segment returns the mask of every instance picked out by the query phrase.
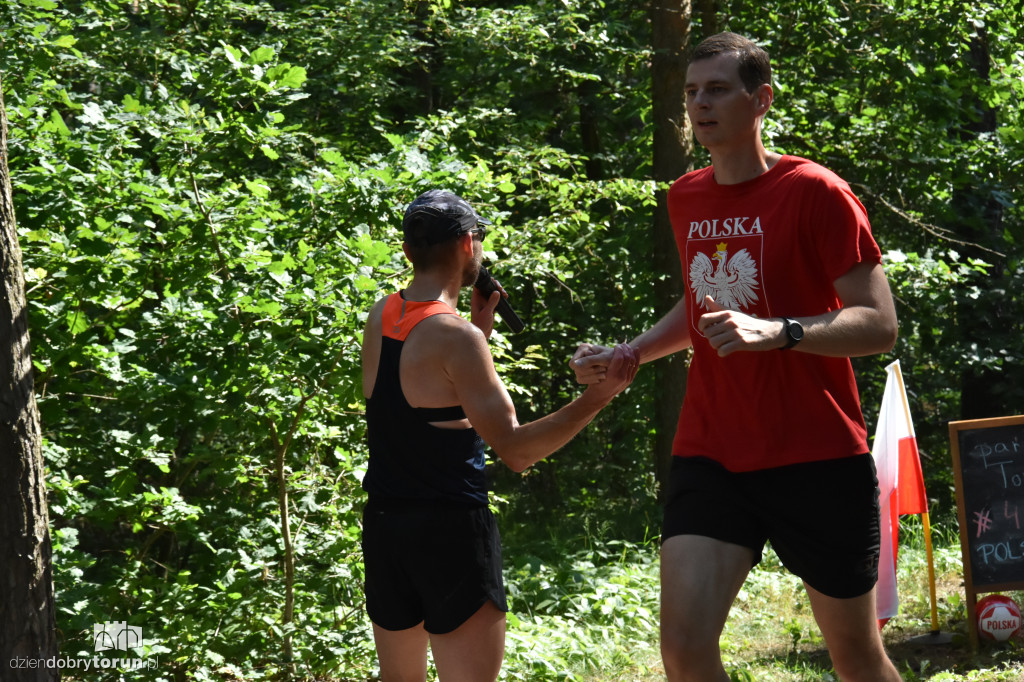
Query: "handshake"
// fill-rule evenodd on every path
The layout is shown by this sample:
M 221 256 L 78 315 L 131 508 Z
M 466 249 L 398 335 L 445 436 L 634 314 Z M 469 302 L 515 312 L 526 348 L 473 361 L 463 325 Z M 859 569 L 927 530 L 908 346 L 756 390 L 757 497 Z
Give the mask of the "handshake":
M 614 348 L 584 343 L 579 346 L 571 359 L 570 364 L 575 373 L 578 382 L 587 386 L 587 391 L 605 395 L 610 399 L 629 386 L 636 374 L 640 363 L 638 353 L 627 343 L 618 344 Z
M 627 344 L 619 344 L 613 348 L 584 343 L 579 346 L 570 363 L 575 373 L 578 382 L 588 386 L 586 393 L 599 396 L 609 400 L 629 386 L 636 374 L 639 366 L 639 358 L 635 350 Z M 496 291 L 501 293 L 497 301 L 495 310 L 509 326 L 513 333 L 517 333 L 525 329 L 525 324 L 514 311 L 508 301 L 508 294 L 492 276 L 486 267 L 481 266 L 474 286 L 480 297 L 480 305 Z M 485 332 L 489 337 L 491 321 L 489 319 Z

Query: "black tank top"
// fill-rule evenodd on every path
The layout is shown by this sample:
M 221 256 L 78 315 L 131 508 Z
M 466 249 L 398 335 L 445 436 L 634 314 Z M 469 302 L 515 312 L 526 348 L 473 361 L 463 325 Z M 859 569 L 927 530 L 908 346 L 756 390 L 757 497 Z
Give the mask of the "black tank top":
M 474 429 L 444 429 L 433 426 L 429 422 L 460 420 L 466 417 L 461 405 L 439 408 L 413 408 L 402 393 L 399 372 L 401 355 L 405 340 L 413 328 L 425 318 L 438 314 L 457 314 L 452 308 L 440 301 L 415 302 L 405 300 L 400 292 L 389 296 L 383 309 L 381 351 L 373 392 L 365 405 L 369 446 L 369 465 L 362 484 L 371 505 L 403 507 L 420 505 L 434 507 L 440 506 L 477 507 L 487 505 L 484 444 Z

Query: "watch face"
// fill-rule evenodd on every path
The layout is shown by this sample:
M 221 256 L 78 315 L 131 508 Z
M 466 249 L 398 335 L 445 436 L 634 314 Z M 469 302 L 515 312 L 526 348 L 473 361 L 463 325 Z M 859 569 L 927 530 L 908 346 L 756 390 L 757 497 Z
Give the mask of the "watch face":
M 804 330 L 801 324 L 795 320 L 788 318 L 784 318 L 785 330 L 788 340 L 783 349 L 791 348 L 802 340 L 804 334 Z

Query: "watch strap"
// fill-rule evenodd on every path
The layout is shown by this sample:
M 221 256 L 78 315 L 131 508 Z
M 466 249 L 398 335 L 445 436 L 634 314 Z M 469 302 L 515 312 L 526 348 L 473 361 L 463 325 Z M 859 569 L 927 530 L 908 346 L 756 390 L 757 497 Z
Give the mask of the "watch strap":
M 787 350 L 793 347 L 803 339 L 803 329 L 801 324 L 792 318 L 783 317 L 784 330 L 787 337 L 787 343 L 779 350 Z M 799 329 L 799 334 L 794 334 L 794 328 Z

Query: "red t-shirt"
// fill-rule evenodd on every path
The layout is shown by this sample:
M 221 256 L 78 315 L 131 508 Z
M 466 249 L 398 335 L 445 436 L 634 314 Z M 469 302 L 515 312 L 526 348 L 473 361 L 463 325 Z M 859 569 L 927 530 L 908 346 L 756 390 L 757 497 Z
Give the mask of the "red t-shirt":
M 868 452 L 865 426 L 850 359 L 832 358 L 795 351 L 737 352 L 721 359 L 696 327 L 708 293 L 722 306 L 759 317 L 798 317 L 818 315 L 842 307 L 832 283 L 859 262 L 880 263 L 881 253 L 872 236 L 865 209 L 842 178 L 809 160 L 784 155 L 766 174 L 737 185 L 718 185 L 710 167 L 684 175 L 669 189 L 668 206 L 684 273 L 693 355 L 673 449 L 675 455 L 711 457 L 731 471 L 751 471 L 801 462 L 826 460 Z

